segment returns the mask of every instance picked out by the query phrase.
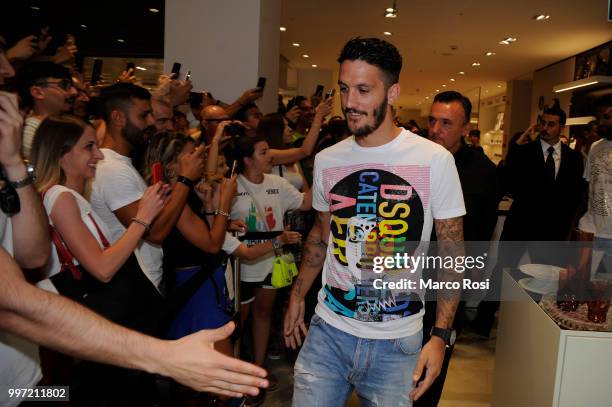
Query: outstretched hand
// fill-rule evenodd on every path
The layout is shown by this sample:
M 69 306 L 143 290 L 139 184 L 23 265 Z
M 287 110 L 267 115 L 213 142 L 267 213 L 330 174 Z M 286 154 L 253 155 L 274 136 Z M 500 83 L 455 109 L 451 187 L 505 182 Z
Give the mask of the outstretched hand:
M 234 322 L 230 322 L 220 328 L 212 330 L 203 330 L 172 342 L 172 349 L 167 355 L 164 366 L 160 370 L 163 375 L 171 377 L 178 382 L 193 389 L 204 392 L 211 392 L 232 397 L 240 397 L 246 394 L 255 395 L 259 394 L 259 388 L 264 388 L 268 386 L 267 373 L 264 369 L 254 365 L 222 354 L 214 349 L 214 343 L 229 337 L 235 327 Z

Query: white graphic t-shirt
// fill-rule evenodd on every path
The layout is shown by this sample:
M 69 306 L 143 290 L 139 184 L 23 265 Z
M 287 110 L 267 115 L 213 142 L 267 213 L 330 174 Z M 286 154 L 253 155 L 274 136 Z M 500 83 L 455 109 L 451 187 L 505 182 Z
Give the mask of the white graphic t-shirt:
M 247 232 L 283 231 L 283 220 L 285 212 L 289 210 L 297 209 L 302 205 L 303 195 L 285 179 L 277 175 L 265 174 L 263 183 L 257 184 L 252 183 L 240 174 L 236 197 L 231 210 L 231 219 L 243 219 L 247 225 Z M 241 260 L 241 281 L 256 282 L 263 281 L 273 268 L 274 252 L 270 253 L 253 261 Z M 243 242 L 250 245 L 262 242 L 266 240 L 246 240 Z M 252 198 L 256 200 L 259 206 L 264 213 L 260 215 Z M 248 191 L 252 192 L 254 196 L 252 197 Z
M 426 253 L 433 225 L 433 219 L 445 219 L 463 216 L 465 211 L 461 187 L 453 156 L 441 146 L 405 130 L 386 145 L 368 148 L 359 146 L 352 136 L 316 155 L 313 176 L 313 207 L 320 212 L 331 212 L 330 234 L 322 276 L 323 286 L 319 293 L 316 313 L 332 326 L 358 337 L 374 339 L 392 339 L 411 335 L 422 329 L 423 302 L 424 294 L 421 290 L 388 290 L 374 288 L 374 280 L 395 281 L 402 279 L 419 280 L 421 270 L 396 270 L 374 273 L 371 261 L 372 250 L 387 254 L 395 248 L 404 248 L 407 242 L 416 248 L 412 254 Z

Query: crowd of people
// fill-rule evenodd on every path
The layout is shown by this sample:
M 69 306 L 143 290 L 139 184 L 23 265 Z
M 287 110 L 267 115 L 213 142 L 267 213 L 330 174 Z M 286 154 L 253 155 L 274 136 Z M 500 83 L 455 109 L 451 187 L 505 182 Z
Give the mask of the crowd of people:
M 362 243 L 398 239 L 426 242 L 490 241 L 497 222 L 497 207 L 504 194 L 515 199 L 500 240 L 530 242 L 567 240 L 578 225 L 607 248 L 611 239 L 610 158 L 612 103 L 605 97 L 598 106 L 597 138 L 584 156 L 559 141 L 567 115 L 556 105 L 545 110 L 539 125 L 512 139 L 503 165 L 497 169 L 478 146 L 479 132 L 472 129 L 470 100 L 454 90 L 435 95 L 425 130 L 412 121 L 400 127 L 390 108 L 398 98 L 402 57 L 392 44 L 379 39 L 351 39 L 340 53 L 339 93 L 344 117 L 332 116 L 334 97 L 296 96 L 285 106 L 280 98 L 278 110 L 264 115 L 256 104 L 264 89 L 248 89 L 232 104 L 221 103 L 208 92 L 193 92 L 191 83 L 164 74 L 152 92 L 136 84 L 133 70 L 125 72 L 113 84 L 90 84 L 70 68 L 70 48 L 65 60 L 42 60 L 22 42 L 7 45 L 0 36 L 0 163 L 2 170 L 0 229 L 0 330 L 0 388 L 29 388 L 38 385 L 70 385 L 71 402 L 80 404 L 131 399 L 148 404 L 177 400 L 204 405 L 260 405 L 280 380 L 266 371 L 266 357 L 281 340 L 289 347 L 303 346 L 295 364 L 294 406 L 341 406 L 353 389 L 366 406 L 435 406 L 439 401 L 456 334 L 462 327 L 463 304 L 456 298 L 424 302 L 423 292 L 382 292 L 371 288 L 372 272 L 362 262 Z M 273 278 L 279 262 L 298 263 L 299 275 L 287 290 Z M 482 302 L 474 326 L 486 336 L 493 323 L 496 301 Z M 304 298 L 322 270 L 322 285 L 315 310 Z M 247 344 L 236 359 L 234 328 Z M 498 267 L 515 267 L 518 259 L 501 256 Z M 20 402 L 0 393 L 0 401 L 10 406 Z M 13 333 L 32 342 L 16 340 Z M 309 324 L 304 317 L 315 312 Z

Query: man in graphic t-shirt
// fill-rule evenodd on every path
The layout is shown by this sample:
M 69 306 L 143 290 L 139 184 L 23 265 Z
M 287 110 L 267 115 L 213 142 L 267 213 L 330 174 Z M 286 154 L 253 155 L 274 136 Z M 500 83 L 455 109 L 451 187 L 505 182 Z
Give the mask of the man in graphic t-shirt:
M 458 300 L 448 297 L 439 301 L 431 340 L 421 348 L 424 289 L 419 286 L 420 268 L 395 268 L 375 272 L 372 266 L 370 249 L 403 249 L 413 255 L 427 252 L 429 238 L 434 225 L 439 242 L 461 242 L 463 238 L 462 217 L 465 211 L 459 179 L 452 155 L 441 146 L 394 125 L 389 105 L 395 103 L 401 90 L 398 83 L 402 59 L 396 48 L 384 40 L 356 38 L 346 44 L 340 55 L 339 87 L 343 111 L 352 136 L 318 154 L 315 160 L 313 180 L 313 207 L 318 211 L 315 224 L 306 241 L 300 273 L 293 286 L 284 332 L 287 346 L 301 345 L 301 334 L 307 334 L 304 322 L 304 297 L 322 267 L 322 287 L 310 330 L 295 365 L 294 406 L 343 406 L 353 388 L 360 398 L 376 405 L 393 406 L 409 406 L 425 392 L 440 371 L 445 348 L 454 341 L 451 326 Z M 415 281 L 415 288 L 391 290 L 380 287 L 382 282 L 400 282 L 405 279 Z

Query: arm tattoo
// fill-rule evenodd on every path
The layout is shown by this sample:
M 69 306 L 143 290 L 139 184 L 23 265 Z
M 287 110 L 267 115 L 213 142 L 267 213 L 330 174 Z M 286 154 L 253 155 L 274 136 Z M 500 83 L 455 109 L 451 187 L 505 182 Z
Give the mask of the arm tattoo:
M 449 256 L 456 257 L 465 255 L 463 243 L 463 222 L 461 217 L 441 220 L 435 220 L 435 225 L 439 251 L 439 255 L 443 257 Z M 438 297 L 436 317 L 436 326 L 444 328 L 449 328 L 452 326 L 455 314 L 459 301 L 461 289 L 455 290 L 447 289 L 438 291 Z M 438 273 L 438 277 L 439 281 L 458 281 L 460 284 L 462 280 L 462 274 L 456 272 L 451 268 L 441 268 Z
M 303 285 L 304 281 L 302 276 L 298 276 L 296 280 L 294 281 L 292 290 L 292 294 L 297 296 L 300 297 L 304 297 L 306 293 L 302 292 L 303 290 Z
M 327 245 L 320 240 L 314 241 L 309 238 L 304 246 L 303 264 L 307 267 L 318 268 L 320 269 L 323 265 L 325 257 Z

